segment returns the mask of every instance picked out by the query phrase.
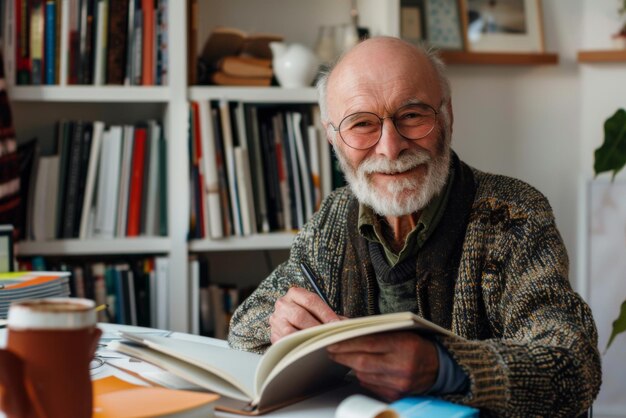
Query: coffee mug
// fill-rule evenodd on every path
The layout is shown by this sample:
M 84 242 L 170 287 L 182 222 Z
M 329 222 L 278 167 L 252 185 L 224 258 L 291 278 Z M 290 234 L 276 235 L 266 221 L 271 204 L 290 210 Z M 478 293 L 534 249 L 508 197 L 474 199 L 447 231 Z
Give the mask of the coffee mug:
M 14 302 L 9 308 L 7 348 L 0 350 L 0 393 L 2 397 L 0 407 L 10 418 L 88 418 L 92 416 L 92 388 L 89 367 L 102 331 L 96 327 L 96 315 L 94 302 L 86 299 L 66 298 L 51 298 L 35 300 Z

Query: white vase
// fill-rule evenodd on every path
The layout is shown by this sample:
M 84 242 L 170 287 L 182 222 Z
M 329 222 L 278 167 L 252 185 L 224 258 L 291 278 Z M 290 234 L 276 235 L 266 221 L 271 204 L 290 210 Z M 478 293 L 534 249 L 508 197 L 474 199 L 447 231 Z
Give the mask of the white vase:
M 306 87 L 310 86 L 318 70 L 319 62 L 312 50 L 300 44 L 294 44 L 288 45 L 281 42 L 271 42 L 270 46 L 273 56 L 272 64 L 274 73 L 279 83 L 282 87 L 289 88 Z

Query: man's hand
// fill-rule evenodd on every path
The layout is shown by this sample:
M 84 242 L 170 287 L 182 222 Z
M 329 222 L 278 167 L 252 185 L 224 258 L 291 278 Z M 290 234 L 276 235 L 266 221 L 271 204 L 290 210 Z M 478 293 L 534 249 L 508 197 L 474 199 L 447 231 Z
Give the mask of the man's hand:
M 329 346 L 328 351 L 331 359 L 352 369 L 362 386 L 388 400 L 394 400 L 411 393 L 420 393 L 429 389 L 434 383 L 438 374 L 439 363 L 437 350 L 435 343 L 412 332 L 389 332 L 359 337 Z
M 299 330 L 308 328 L 325 323 L 339 320 L 344 318 L 339 316 L 316 294 L 301 288 L 295 287 L 291 287 L 287 293 L 276 301 L 274 311 L 269 320 L 271 332 L 270 339 L 273 344 L 285 336 Z

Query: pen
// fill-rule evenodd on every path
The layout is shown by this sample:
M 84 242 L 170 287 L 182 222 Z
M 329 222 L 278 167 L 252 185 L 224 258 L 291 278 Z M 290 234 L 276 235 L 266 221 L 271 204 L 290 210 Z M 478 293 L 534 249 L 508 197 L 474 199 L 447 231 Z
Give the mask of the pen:
M 318 285 L 318 280 L 314 274 L 311 269 L 305 262 L 300 262 L 300 266 L 304 274 L 320 298 L 330 307 L 331 306 L 327 298 L 321 290 Z

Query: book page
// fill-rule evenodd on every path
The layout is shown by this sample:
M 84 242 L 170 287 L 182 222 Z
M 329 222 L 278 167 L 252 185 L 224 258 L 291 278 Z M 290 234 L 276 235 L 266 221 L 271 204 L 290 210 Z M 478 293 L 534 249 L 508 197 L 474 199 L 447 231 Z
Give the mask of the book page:
M 124 337 L 137 337 L 150 348 L 134 347 L 123 344 L 114 345 L 113 349 L 152 363 L 195 384 L 202 386 L 226 396 L 241 400 L 249 401 L 254 398 L 253 385 L 255 371 L 261 357 L 260 355 L 207 344 L 156 336 L 134 335 L 130 333 L 123 333 Z

